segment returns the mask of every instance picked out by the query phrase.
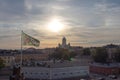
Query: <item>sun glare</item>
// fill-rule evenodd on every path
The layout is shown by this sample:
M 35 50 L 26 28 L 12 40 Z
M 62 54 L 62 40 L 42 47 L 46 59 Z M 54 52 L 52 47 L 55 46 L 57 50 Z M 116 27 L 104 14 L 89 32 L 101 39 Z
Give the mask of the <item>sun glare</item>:
M 63 29 L 63 24 L 57 19 L 53 19 L 48 25 L 48 29 L 53 32 L 58 32 Z

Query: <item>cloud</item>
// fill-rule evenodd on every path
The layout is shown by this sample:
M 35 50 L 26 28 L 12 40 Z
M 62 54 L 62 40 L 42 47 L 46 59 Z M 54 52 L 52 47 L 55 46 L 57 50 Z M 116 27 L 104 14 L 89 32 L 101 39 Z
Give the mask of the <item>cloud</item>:
M 120 22 L 120 1 L 118 0 L 91 0 L 93 1 L 87 0 L 18 0 L 20 1 L 12 0 L 0 0 L 0 39 L 3 41 L 0 41 L 3 44 L 0 47 L 5 46 L 4 44 L 8 43 L 9 45 L 10 39 L 12 44 L 16 44 L 17 48 L 20 44 L 16 43 L 20 41 L 20 34 L 21 30 L 32 36 L 42 41 L 41 42 L 42 46 L 47 46 L 47 44 L 50 46 L 51 43 L 49 43 L 51 41 L 54 45 L 61 41 L 62 36 L 66 36 L 69 42 L 74 45 L 83 45 L 88 46 L 93 45 L 97 45 L 114 42 L 119 43 L 119 39 L 120 29 L 119 30 Z M 64 30 L 59 33 L 51 33 L 51 32 L 47 30 L 47 25 L 50 21 L 50 20 L 54 18 L 56 18 L 60 20 L 63 25 L 64 23 Z M 15 43 L 12 42 L 13 40 Z
M 0 22 L 4 22 L 9 21 L 9 22 L 14 20 L 15 21 L 17 19 L 22 19 L 24 15 L 25 11 L 24 0 L 18 0 L 20 1 L 12 0 L 0 0 Z

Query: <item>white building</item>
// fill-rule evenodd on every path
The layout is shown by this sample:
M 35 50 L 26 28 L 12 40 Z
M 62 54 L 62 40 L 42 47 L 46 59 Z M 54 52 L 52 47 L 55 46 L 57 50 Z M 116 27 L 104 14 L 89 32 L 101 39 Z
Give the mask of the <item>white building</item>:
M 70 48 L 70 43 L 67 44 L 67 41 L 65 37 L 63 37 L 62 42 L 62 44 L 59 43 L 58 46 L 60 48 Z
M 23 69 L 22 70 L 26 79 L 39 79 L 37 80 L 41 79 L 39 80 L 44 79 L 48 79 L 46 80 L 50 79 L 55 80 L 68 78 L 79 77 L 87 76 L 89 74 L 89 70 L 88 66 L 79 66 L 75 67 L 70 67 L 56 68 L 50 68 L 36 67 L 23 67 Z

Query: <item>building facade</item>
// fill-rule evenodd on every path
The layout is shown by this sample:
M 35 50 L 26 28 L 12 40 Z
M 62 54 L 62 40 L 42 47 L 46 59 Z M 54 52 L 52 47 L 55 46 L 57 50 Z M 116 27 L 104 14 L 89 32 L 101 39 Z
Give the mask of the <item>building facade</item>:
M 89 72 L 92 73 L 98 74 L 109 75 L 119 75 L 120 73 L 120 64 L 118 63 L 112 64 L 114 63 L 108 64 L 103 64 L 97 63 L 94 63 L 90 64 L 89 68 Z
M 88 67 L 89 66 L 79 66 L 75 67 L 69 67 L 55 68 L 50 68 L 36 67 L 23 67 L 23 69 L 22 70 L 26 79 L 27 80 L 71 80 L 69 79 L 74 80 L 80 80 L 80 78 L 84 77 L 88 77 L 89 72 Z
M 5 66 L 12 66 L 13 65 L 15 61 L 15 57 L 12 55 L 0 55 L 0 57 L 4 62 Z

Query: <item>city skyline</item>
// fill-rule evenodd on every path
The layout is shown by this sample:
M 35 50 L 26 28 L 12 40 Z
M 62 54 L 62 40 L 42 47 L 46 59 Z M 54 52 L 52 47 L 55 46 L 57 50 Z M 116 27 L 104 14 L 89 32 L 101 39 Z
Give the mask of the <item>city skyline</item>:
M 112 43 L 115 44 L 120 44 L 120 36 L 119 38 L 120 30 L 120 1 L 118 0 L 91 0 L 93 1 L 87 0 L 18 0 L 20 1 L 12 0 L 0 0 L 0 48 L 3 49 L 19 49 L 20 47 L 21 30 L 22 30 L 26 33 L 40 40 L 40 47 L 38 48 L 44 48 L 55 47 L 60 43 L 63 36 L 67 37 L 67 42 L 69 42 L 74 46 L 83 46 L 87 47 L 92 46 L 100 46 Z

